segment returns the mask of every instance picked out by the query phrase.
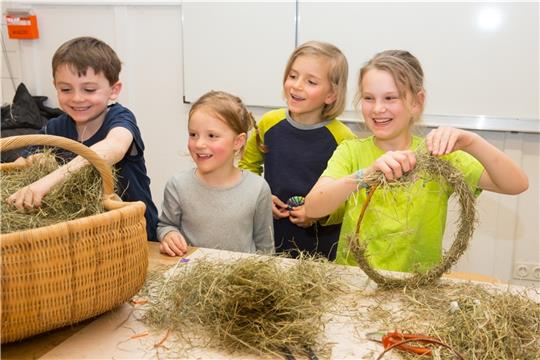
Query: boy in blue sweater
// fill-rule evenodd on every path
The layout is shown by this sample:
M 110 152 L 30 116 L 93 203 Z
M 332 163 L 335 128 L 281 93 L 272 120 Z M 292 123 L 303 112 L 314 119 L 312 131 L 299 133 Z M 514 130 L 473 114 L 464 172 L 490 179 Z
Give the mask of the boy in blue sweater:
M 105 43 L 97 39 L 89 37 L 80 37 L 65 42 L 55 53 L 52 60 L 53 78 L 58 98 L 59 105 L 66 113 L 50 120 L 40 133 L 61 136 L 78 141 L 92 149 L 108 163 L 116 168 L 118 177 L 117 192 L 124 201 L 143 201 L 146 206 L 145 214 L 148 240 L 156 240 L 157 210 L 152 200 L 144 157 L 144 144 L 133 113 L 118 103 L 109 104 L 117 99 L 122 88 L 119 78 L 121 63 L 113 49 Z M 42 198 L 57 184 L 61 183 L 73 172 L 88 164 L 87 160 L 66 151 L 58 151 L 57 155 L 67 162 L 66 164 L 44 177 L 11 195 L 7 200 L 21 211 L 31 211 L 41 205 Z M 27 161 L 20 158 L 18 162 Z

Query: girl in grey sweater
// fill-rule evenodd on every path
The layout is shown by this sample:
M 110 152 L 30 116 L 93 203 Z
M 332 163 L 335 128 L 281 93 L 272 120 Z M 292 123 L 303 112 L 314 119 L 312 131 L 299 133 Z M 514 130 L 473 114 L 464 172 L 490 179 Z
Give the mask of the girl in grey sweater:
M 200 247 L 212 248 L 243 252 L 273 253 L 274 247 L 271 190 L 264 179 L 248 171 L 244 171 L 235 166 L 235 160 L 244 148 L 248 131 L 256 125 L 252 116 L 239 98 L 224 92 L 212 91 L 205 94 L 194 103 L 189 113 L 188 129 L 189 135 L 188 148 L 197 168 L 181 172 L 170 179 L 165 188 L 161 214 L 158 225 L 158 237 L 161 242 L 160 251 L 171 256 L 181 256 L 186 252 L 188 245 Z

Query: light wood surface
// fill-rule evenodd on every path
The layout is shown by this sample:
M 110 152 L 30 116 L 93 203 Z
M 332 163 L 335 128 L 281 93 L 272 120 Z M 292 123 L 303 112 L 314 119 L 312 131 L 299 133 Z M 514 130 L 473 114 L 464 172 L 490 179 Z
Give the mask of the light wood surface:
M 493 277 L 480 274 L 465 272 L 450 272 L 450 273 L 443 275 L 447 278 L 452 279 L 467 280 L 471 281 L 484 282 L 494 284 L 503 284 L 504 282 L 498 279 Z
M 207 348 L 191 349 L 188 356 L 181 356 L 162 353 L 153 346 L 163 338 L 164 333 L 157 333 L 146 327 L 134 314 L 137 305 L 125 303 L 113 310 L 77 325 L 53 331 L 15 343 L 2 345 L 2 359 L 121 359 L 171 358 L 184 357 L 202 359 L 253 359 L 253 355 L 229 354 Z M 346 311 L 333 314 L 329 317 L 325 330 L 325 337 L 331 344 L 331 359 L 374 359 L 381 350 L 381 345 L 367 339 L 365 333 L 379 330 L 366 325 L 359 326 L 357 316 L 359 311 L 367 311 L 373 302 L 356 291 L 351 291 L 347 296 L 348 304 L 356 304 Z M 353 288 L 362 292 L 373 287 L 373 283 L 356 267 L 342 266 L 336 265 L 339 276 Z M 185 257 L 191 261 L 202 257 L 221 260 L 255 255 L 208 249 L 191 248 Z M 179 262 L 179 258 L 159 254 L 159 243 L 149 243 L 149 269 L 155 269 L 163 265 L 171 267 Z M 390 354 L 384 358 L 395 359 L 400 357 Z M 167 346 L 174 346 L 172 335 Z M 459 282 L 464 280 L 452 279 L 447 281 Z M 145 334 L 140 337 L 133 337 L 138 334 Z

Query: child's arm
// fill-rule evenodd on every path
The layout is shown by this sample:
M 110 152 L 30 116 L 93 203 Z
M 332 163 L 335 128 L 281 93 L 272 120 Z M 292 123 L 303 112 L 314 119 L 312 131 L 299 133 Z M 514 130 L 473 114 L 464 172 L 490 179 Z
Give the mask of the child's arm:
M 332 179 L 334 178 L 324 176 L 320 178 L 305 198 L 304 206 L 306 215 L 312 218 L 318 218 L 323 217 L 331 213 L 339 207 L 342 203 L 346 201 L 350 194 L 357 190 L 358 186 L 358 181 L 355 179 L 355 175 L 350 175 L 339 179 Z
M 36 161 L 42 158 L 44 154 L 40 153 L 37 153 L 39 154 L 33 154 L 26 157 L 19 157 L 12 162 L 13 165 L 19 166 L 23 167 L 30 166 Z
M 161 241 L 160 244 L 160 252 L 167 255 L 172 256 L 181 256 L 187 253 L 188 248 L 187 243 L 185 239 L 181 233 L 173 230 L 167 233 Z
M 320 178 L 306 197 L 304 206 L 306 215 L 311 218 L 321 218 L 333 212 L 354 192 L 359 189 L 359 185 L 362 180 L 359 176 L 366 176 L 377 171 L 383 172 L 387 179 L 392 180 L 401 177 L 404 173 L 413 169 L 416 163 L 416 159 L 413 152 L 408 151 L 389 151 L 380 157 L 369 167 L 339 179 L 324 176 Z
M 157 229 L 157 236 L 161 243 L 160 246 L 160 252 L 173 256 L 183 256 L 187 251 L 187 242 L 185 238 L 181 233 L 182 209 L 179 189 L 182 185 L 176 177 L 169 179 L 165 187 L 162 205 L 162 211 L 159 217 Z
M 257 201 L 257 205 L 255 208 L 255 213 L 253 217 L 253 239 L 257 252 L 266 253 L 274 253 L 275 249 L 274 242 L 273 221 L 272 216 L 272 197 L 270 189 L 268 185 L 264 184 L 259 194 Z
M 483 189 L 504 194 L 518 194 L 528 189 L 528 178 L 521 168 L 515 163 L 504 153 L 475 133 L 459 129 L 447 127 L 441 127 L 431 131 L 426 138 L 426 144 L 429 151 L 434 155 L 441 155 L 448 154 L 454 151 L 462 150 L 468 153 L 474 157 L 483 165 L 485 170 L 481 175 L 478 186 Z
M 43 198 L 54 186 L 62 182 L 72 173 L 87 165 L 88 161 L 80 156 L 78 156 L 68 163 L 33 183 L 20 189 L 12 195 L 6 200 L 20 210 L 30 210 L 40 206 Z M 133 137 L 130 131 L 122 127 L 115 127 L 109 131 L 106 138 L 90 147 L 110 165 L 114 165 L 122 159 L 129 149 L 133 141 Z
M 257 140 L 258 135 L 256 131 L 252 131 L 249 137 L 243 154 L 238 166 L 243 169 L 250 171 L 258 175 L 261 175 L 263 171 L 263 161 L 264 163 L 263 154 L 258 147 Z
M 252 131 L 249 137 L 242 157 L 238 164 L 239 168 L 247 170 L 261 176 L 263 172 L 264 158 L 263 153 L 257 142 L 257 136 L 261 136 L 256 131 Z M 280 199 L 276 196 L 272 195 L 272 212 L 274 219 L 279 219 L 288 217 L 289 213 L 287 209 L 287 205 Z

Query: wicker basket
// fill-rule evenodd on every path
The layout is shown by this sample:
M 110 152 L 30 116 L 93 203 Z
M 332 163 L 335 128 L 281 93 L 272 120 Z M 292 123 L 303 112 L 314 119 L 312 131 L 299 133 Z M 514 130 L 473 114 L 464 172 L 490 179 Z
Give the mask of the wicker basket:
M 148 262 L 148 253 L 143 202 L 122 202 L 114 192 L 113 180 L 110 167 L 94 152 L 82 144 L 60 137 L 45 135 L 28 135 L 0 139 L 0 152 L 30 145 L 43 145 L 60 147 L 82 156 L 95 166 L 103 180 L 105 213 L 39 228 L 0 235 L 1 251 L 1 342 L 5 343 L 25 338 L 49 330 L 76 323 L 103 313 L 125 302 L 139 290 L 145 279 Z M 3 164 L 2 170 L 13 168 L 13 164 Z

